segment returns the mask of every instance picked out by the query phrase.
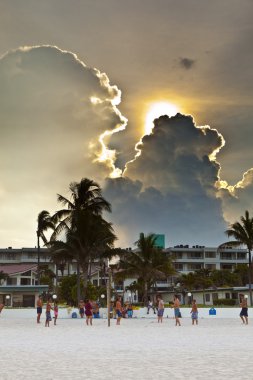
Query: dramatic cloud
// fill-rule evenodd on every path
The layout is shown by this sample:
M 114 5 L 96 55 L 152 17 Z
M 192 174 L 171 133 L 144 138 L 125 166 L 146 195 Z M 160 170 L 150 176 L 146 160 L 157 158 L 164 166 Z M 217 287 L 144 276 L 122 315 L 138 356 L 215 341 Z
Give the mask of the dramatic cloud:
M 235 221 L 239 221 L 241 215 L 244 215 L 246 209 L 249 211 L 251 216 L 253 216 L 253 169 L 249 169 L 243 176 L 242 180 L 238 182 L 235 186 L 230 186 L 225 182 L 221 181 L 220 186 L 219 195 L 222 201 L 222 206 L 225 219 L 230 223 L 234 223 Z
M 121 240 L 127 242 L 132 235 L 132 241 L 138 238 L 138 233 L 142 231 L 146 232 L 165 233 L 168 245 L 179 243 L 213 245 L 223 241 L 226 225 L 222 215 L 221 202 L 217 197 L 216 183 L 219 178 L 219 166 L 215 159 L 215 154 L 224 144 L 222 136 L 214 129 L 207 127 L 196 127 L 191 117 L 178 114 L 174 117 L 162 116 L 154 121 L 154 128 L 152 134 L 143 137 L 142 141 L 137 146 L 138 152 L 136 157 L 133 161 L 128 163 L 123 178 L 108 181 L 106 189 L 106 195 L 113 203 L 113 220 L 121 232 Z
M 181 67 L 182 67 L 187 70 L 191 69 L 194 65 L 195 64 L 195 60 L 188 58 L 180 58 L 180 61 L 179 62 Z
M 104 195 L 112 204 L 113 213 L 109 216 L 114 223 L 120 246 L 132 246 L 141 231 L 166 234 L 167 246 L 180 243 L 191 244 L 215 245 L 224 241 L 226 224 L 240 218 L 245 209 L 253 210 L 253 168 L 247 171 L 240 182 L 232 187 L 220 178 L 220 165 L 216 158 L 224 143 L 224 139 L 217 130 L 207 126 L 197 128 L 192 117 L 179 114 L 173 117 L 162 116 L 155 120 L 152 133 L 143 137 L 134 150 L 134 144 L 129 146 L 129 137 L 125 119 L 117 107 L 121 96 L 120 89 L 110 84 L 107 75 L 94 68 L 87 67 L 76 55 L 52 46 L 23 47 L 5 54 L 0 60 L 0 211 L 1 217 L 0 224 L 1 246 L 30 246 L 36 243 L 36 217 L 43 208 L 53 212 L 57 209 L 56 193 L 67 195 L 68 184 L 72 181 L 87 177 L 94 179 L 104 186 Z M 184 68 L 195 63 L 187 58 Z M 115 163 L 124 169 L 122 174 Z M 132 157 L 126 164 L 126 157 Z
M 111 86 L 108 77 L 96 69 L 89 68 L 73 54 L 50 46 L 26 47 L 8 53 L 0 59 L 0 172 L 1 176 L 0 189 L 0 214 L 2 215 L 0 224 L 1 244 L 18 246 L 28 244 L 33 233 L 35 234 L 37 214 L 43 209 L 56 210 L 56 193 L 65 193 L 70 182 L 85 177 L 93 178 L 101 183 L 105 177 L 116 172 L 114 165 L 115 152 L 106 148 L 105 144 L 112 133 L 125 127 L 126 119 L 122 117 L 115 105 L 119 103 L 121 94 L 116 86 Z M 99 158 L 102 163 L 93 163 Z

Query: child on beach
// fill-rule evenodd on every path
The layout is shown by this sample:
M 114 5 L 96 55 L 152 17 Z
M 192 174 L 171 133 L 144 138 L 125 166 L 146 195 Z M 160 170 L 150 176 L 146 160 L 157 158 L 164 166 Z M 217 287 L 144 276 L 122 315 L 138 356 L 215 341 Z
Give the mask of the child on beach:
M 82 300 L 80 300 L 79 305 L 79 313 L 81 318 L 83 318 L 85 313 L 84 310 L 84 301 Z
M 86 324 L 89 325 L 89 324 L 92 325 L 92 315 L 93 309 L 92 302 L 89 300 L 87 300 L 85 304 L 85 310 L 86 320 Z
M 56 300 L 54 303 L 54 325 L 56 325 L 56 321 L 58 317 L 58 304 Z
M 52 319 L 51 316 L 51 312 L 52 308 L 50 300 L 48 300 L 46 306 L 46 316 L 45 327 L 49 327 L 49 323 Z
M 190 311 L 192 320 L 192 324 L 193 326 L 195 321 L 197 326 L 198 324 L 198 310 L 196 300 L 194 299 L 192 303 L 192 310 Z

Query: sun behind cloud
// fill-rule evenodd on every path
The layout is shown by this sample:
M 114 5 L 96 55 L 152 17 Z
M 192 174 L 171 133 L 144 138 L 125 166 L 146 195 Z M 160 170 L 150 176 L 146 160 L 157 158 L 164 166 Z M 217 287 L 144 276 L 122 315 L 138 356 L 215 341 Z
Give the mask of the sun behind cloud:
M 147 135 L 151 133 L 154 126 L 153 121 L 157 118 L 163 115 L 174 116 L 179 112 L 179 110 L 177 106 L 172 103 L 168 102 L 156 102 L 152 104 L 151 105 L 146 115 L 145 124 L 145 134 Z

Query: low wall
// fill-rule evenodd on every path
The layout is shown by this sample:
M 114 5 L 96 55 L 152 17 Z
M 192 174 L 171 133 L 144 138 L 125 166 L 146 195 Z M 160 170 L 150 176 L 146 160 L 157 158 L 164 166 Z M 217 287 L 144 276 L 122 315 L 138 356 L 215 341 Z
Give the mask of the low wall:
M 236 307 L 232 308 L 215 308 L 216 312 L 216 315 L 209 315 L 209 308 L 199 308 L 199 318 L 238 318 L 241 309 Z M 0 315 L 0 319 L 27 319 L 36 317 L 36 308 L 16 309 L 10 309 L 5 307 Z M 151 309 L 149 314 L 147 314 L 147 308 L 141 308 L 133 311 L 133 318 L 144 318 L 153 319 L 157 317 Z M 80 318 L 77 308 L 59 308 L 59 319 L 72 318 L 72 313 L 76 312 L 78 318 Z M 169 308 L 165 308 L 164 318 L 174 318 L 174 310 Z M 191 314 L 190 315 L 191 308 L 181 308 L 181 313 L 183 318 L 190 318 Z M 101 307 L 100 312 L 100 318 L 107 318 L 107 309 Z M 249 307 L 249 317 L 253 316 L 253 309 Z M 42 317 L 43 319 L 45 315 L 45 310 L 43 310 Z

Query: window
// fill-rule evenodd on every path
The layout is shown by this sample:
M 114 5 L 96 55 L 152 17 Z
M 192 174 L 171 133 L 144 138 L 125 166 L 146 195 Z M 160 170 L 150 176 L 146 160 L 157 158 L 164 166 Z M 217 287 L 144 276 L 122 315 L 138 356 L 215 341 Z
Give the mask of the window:
M 216 258 L 216 252 L 205 252 L 205 258 Z
M 77 264 L 76 263 L 72 263 L 72 271 L 75 272 L 77 271 Z
M 174 254 L 176 259 L 182 259 L 183 258 L 183 254 L 178 252 L 177 252 L 172 253 Z
M 187 258 L 190 259 L 203 259 L 203 253 L 201 252 L 191 252 L 187 254 Z
M 183 270 L 183 264 L 179 263 L 174 263 L 174 268 L 177 270 Z
M 213 293 L 212 295 L 213 301 L 218 300 L 218 293 Z
M 31 276 L 31 270 L 23 273 L 22 272 L 22 276 Z
M 14 278 L 11 277 L 7 278 L 7 285 L 17 285 L 17 278 Z
M 98 280 L 96 278 L 94 281 L 93 279 L 93 284 L 94 286 L 98 286 Z
M 223 260 L 235 260 L 235 254 L 233 253 L 221 253 L 220 258 Z
M 226 299 L 230 299 L 230 293 L 225 293 L 225 297 Z
M 216 268 L 216 264 L 205 264 L 205 268 L 211 270 L 215 270 Z
M 198 270 L 203 268 L 203 265 L 199 263 L 200 264 L 189 264 L 188 266 L 188 270 Z
M 237 259 L 240 260 L 245 260 L 246 258 L 246 253 L 238 252 L 237 255 Z
M 221 264 L 221 269 L 233 270 L 233 265 L 231 264 Z
M 210 302 L 210 294 L 205 294 L 205 300 L 206 302 Z
M 29 278 L 21 278 L 20 284 L 23 285 L 30 285 L 31 283 L 31 279 Z

